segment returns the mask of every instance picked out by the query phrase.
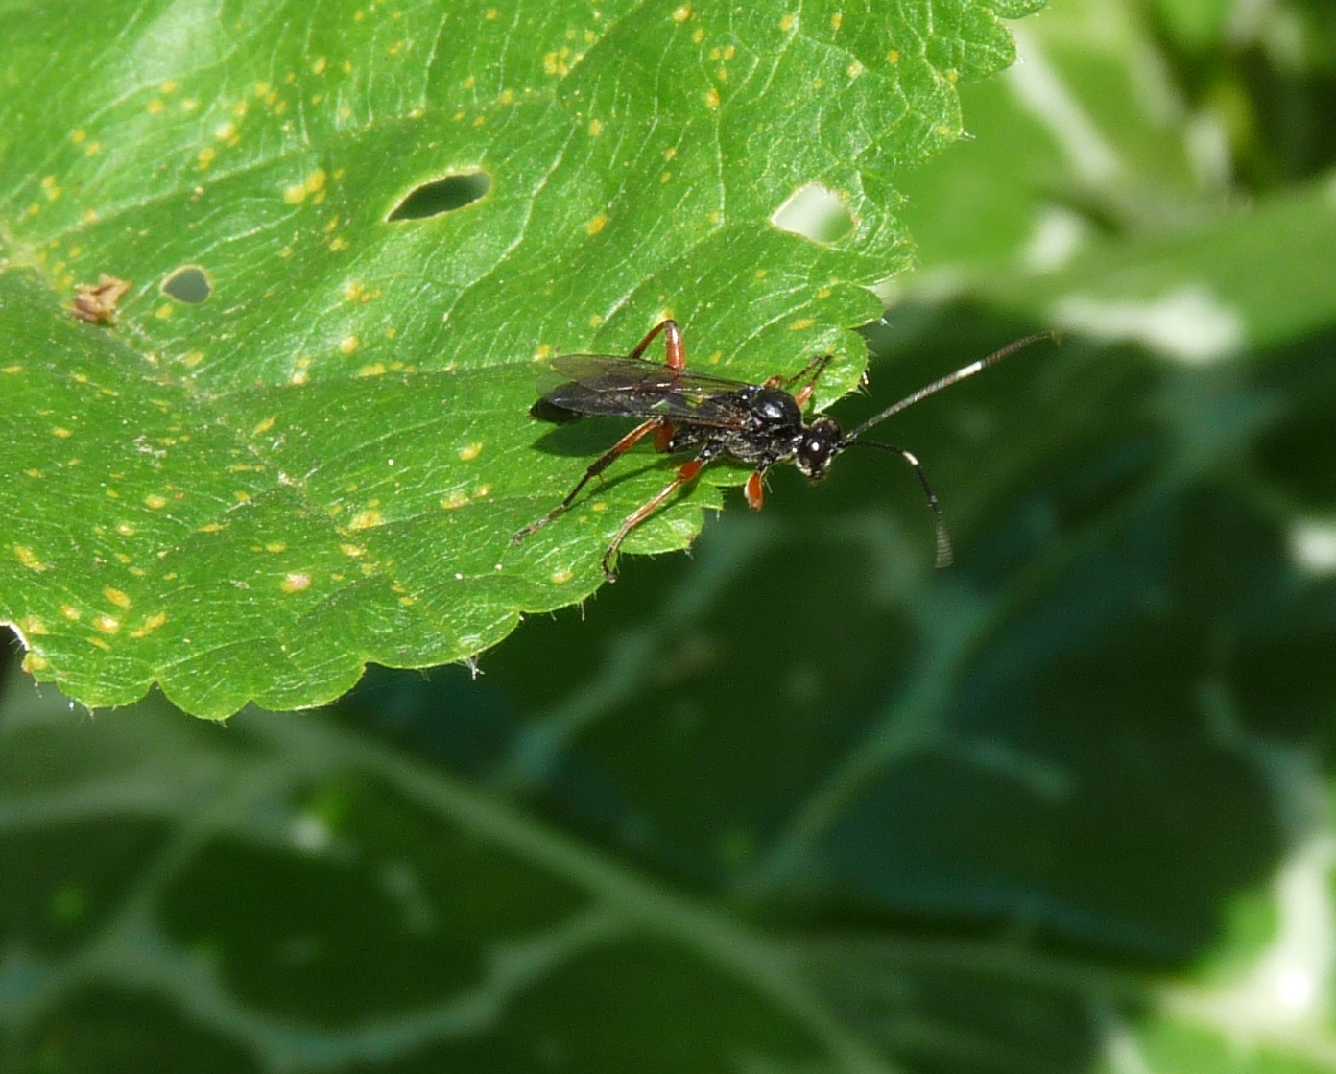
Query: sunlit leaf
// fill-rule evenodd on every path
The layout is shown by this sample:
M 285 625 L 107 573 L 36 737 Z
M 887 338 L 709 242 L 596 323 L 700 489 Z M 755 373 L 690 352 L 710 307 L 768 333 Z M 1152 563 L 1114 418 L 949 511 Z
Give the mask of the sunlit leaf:
M 339 695 L 370 661 L 409 667 L 466 659 L 510 633 L 523 613 L 579 602 L 601 583 L 600 555 L 622 517 L 666 481 L 663 462 L 638 455 L 570 517 L 515 550 L 509 537 L 559 499 L 609 435 L 595 428 L 553 438 L 528 418 L 536 359 L 571 350 L 623 353 L 664 315 L 684 323 L 692 363 L 750 381 L 795 368 L 825 349 L 838 355 L 821 400 L 854 386 L 865 351 L 853 329 L 881 312 L 868 286 L 904 267 L 910 255 L 893 176 L 961 136 L 956 82 L 985 77 L 1011 61 L 1012 42 L 997 15 L 1022 15 L 1033 2 L 778 5 L 500 2 L 496 5 L 206 4 L 160 0 L 147 5 L 9 5 L 0 27 L 7 46 L 0 70 L 0 219 L 2 225 L 0 421 L 14 434 L 0 510 L 13 524 L 0 552 L 0 612 L 25 638 L 28 671 L 91 706 L 129 702 L 156 682 L 187 711 L 222 717 L 252 698 L 274 707 L 306 706 Z M 852 225 L 837 241 L 816 242 L 771 222 L 795 192 L 816 182 L 839 199 Z M 721 494 L 709 481 L 627 544 L 640 552 L 684 547 Z

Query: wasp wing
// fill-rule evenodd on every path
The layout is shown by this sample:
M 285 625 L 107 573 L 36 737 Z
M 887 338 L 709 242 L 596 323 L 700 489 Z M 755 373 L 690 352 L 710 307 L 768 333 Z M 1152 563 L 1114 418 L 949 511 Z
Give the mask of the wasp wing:
M 662 417 L 674 421 L 723 428 L 740 428 L 748 414 L 746 402 L 738 393 L 751 386 L 744 382 L 687 371 L 676 371 L 661 363 L 624 357 L 579 354 L 555 357 L 540 389 L 543 395 L 534 409 L 535 416 L 550 420 L 569 420 L 584 416 Z

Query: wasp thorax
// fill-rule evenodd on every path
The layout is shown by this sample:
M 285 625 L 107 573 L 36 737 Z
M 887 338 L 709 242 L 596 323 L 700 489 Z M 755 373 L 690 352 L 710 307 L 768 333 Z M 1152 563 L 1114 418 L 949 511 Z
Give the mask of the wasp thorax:
M 759 388 L 748 402 L 751 415 L 766 427 L 787 426 L 795 428 L 801 426 L 801 412 L 794 398 L 786 392 L 770 388 Z
M 804 476 L 814 481 L 823 479 L 831 460 L 843 447 L 843 434 L 839 425 L 832 419 L 822 417 L 803 430 L 796 453 L 796 466 Z

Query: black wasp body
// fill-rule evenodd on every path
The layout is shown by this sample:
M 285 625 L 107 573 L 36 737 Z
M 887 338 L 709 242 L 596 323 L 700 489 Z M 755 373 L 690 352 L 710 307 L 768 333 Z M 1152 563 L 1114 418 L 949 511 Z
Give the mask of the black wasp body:
M 823 476 L 833 449 L 842 436 L 839 427 L 831 419 L 819 419 L 809 424 L 804 422 L 798 399 L 782 389 L 753 385 L 748 385 L 720 398 L 721 403 L 743 416 L 737 427 L 719 427 L 691 424 L 676 424 L 664 450 L 670 453 L 695 452 L 709 460 L 722 457 L 753 466 L 762 471 L 781 463 L 794 463 L 806 477 L 817 481 Z
M 712 462 L 727 458 L 754 467 L 745 487 L 748 504 L 757 511 L 763 507 L 765 471 L 777 464 L 792 464 L 812 482 L 822 480 L 834 458 L 850 446 L 868 446 L 898 453 L 912 466 L 935 515 L 938 567 L 951 563 L 952 554 L 938 502 L 915 455 L 894 445 L 860 439 L 866 429 L 1049 334 L 1026 337 L 919 390 L 846 434 L 837 422 L 825 416 L 806 422 L 802 413 L 832 356 L 819 356 L 792 378 L 773 377 L 761 386 L 687 371 L 682 335 L 676 323 L 668 319 L 656 325 L 627 357 L 572 355 L 553 359 L 552 370 L 562 380 L 543 393 L 530 412 L 540 420 L 562 423 L 590 416 L 638 417 L 644 420 L 589 466 L 575 487 L 553 510 L 514 535 L 517 544 L 567 511 L 587 483 L 651 433 L 659 451 L 693 454 L 695 458 L 679 467 L 675 480 L 624 521 L 603 556 L 605 575 L 613 581 L 619 548 L 631 531 L 657 511 Z M 661 332 L 665 335 L 666 361 L 662 364 L 647 361 L 640 356 Z

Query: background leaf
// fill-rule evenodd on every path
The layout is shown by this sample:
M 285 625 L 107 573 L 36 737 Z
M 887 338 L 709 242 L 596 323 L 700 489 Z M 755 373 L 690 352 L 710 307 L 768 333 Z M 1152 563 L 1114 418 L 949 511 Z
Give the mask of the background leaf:
M 904 267 L 910 255 L 890 177 L 960 137 L 956 81 L 982 78 L 1010 62 L 1011 40 L 996 18 L 1036 6 L 964 0 L 932 5 L 758 5 L 525 2 L 478 5 L 236 4 L 226 10 L 163 0 L 86 12 L 47 5 L 9 7 L 0 120 L 4 422 L 18 434 L 2 510 L 20 526 L 0 557 L 0 613 L 23 632 L 30 671 L 90 705 L 128 703 L 157 682 L 180 707 L 224 717 L 251 698 L 275 708 L 315 704 L 344 692 L 368 661 L 416 667 L 469 658 L 511 632 L 522 613 L 578 603 L 600 583 L 599 557 L 621 518 L 665 483 L 663 463 L 637 459 L 584 510 L 512 551 L 509 536 L 556 502 L 611 433 L 594 429 L 547 440 L 526 414 L 535 392 L 532 359 L 569 351 L 625 352 L 662 316 L 681 320 L 696 364 L 755 381 L 799 366 L 824 349 L 841 357 L 825 386 L 833 398 L 858 380 L 866 349 L 851 329 L 881 312 L 867 287 Z M 837 242 L 815 242 L 770 221 L 794 192 L 816 182 L 839 197 L 849 225 Z M 627 545 L 642 552 L 684 547 L 737 472 L 718 475 Z M 109 327 L 74 323 L 64 306 L 104 274 L 133 284 Z

